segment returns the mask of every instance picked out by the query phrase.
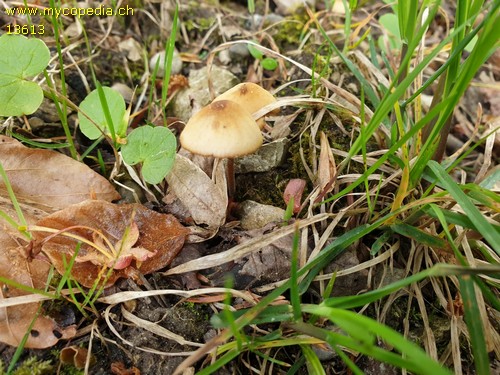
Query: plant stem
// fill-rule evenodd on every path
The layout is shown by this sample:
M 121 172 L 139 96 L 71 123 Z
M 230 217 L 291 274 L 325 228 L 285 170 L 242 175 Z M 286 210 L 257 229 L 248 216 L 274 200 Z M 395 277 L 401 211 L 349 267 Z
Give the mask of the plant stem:
M 232 201 L 235 195 L 235 180 L 234 163 L 234 159 L 232 158 L 228 158 L 226 172 L 227 187 L 228 193 L 228 199 Z

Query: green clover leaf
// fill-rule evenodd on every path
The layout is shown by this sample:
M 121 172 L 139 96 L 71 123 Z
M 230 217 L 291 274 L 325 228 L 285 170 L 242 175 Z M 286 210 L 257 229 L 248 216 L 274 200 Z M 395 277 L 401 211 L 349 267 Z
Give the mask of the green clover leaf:
M 42 72 L 47 65 L 50 59 L 50 51 L 42 40 L 33 38 L 29 39 L 21 35 L 13 35 L 5 34 L 0 37 L 0 81 L 0 116 L 18 116 L 31 114 L 36 111 L 41 104 L 43 99 L 43 91 L 37 83 L 25 79 L 36 75 Z
M 152 184 L 156 184 L 162 181 L 172 168 L 174 163 L 176 151 L 176 138 L 168 128 L 162 127 L 143 126 L 133 130 L 127 137 L 127 143 L 121 147 L 123 160 L 128 164 L 133 165 L 142 162 L 142 175 L 145 181 Z
M 110 136 L 110 129 L 99 95 L 97 88 L 91 92 L 81 103 L 79 109 L 78 116 L 81 132 L 91 140 L 99 138 L 104 133 Z M 115 134 L 121 138 L 125 137 L 128 124 L 128 114 L 124 100 L 120 93 L 108 87 L 102 87 L 111 118 Z

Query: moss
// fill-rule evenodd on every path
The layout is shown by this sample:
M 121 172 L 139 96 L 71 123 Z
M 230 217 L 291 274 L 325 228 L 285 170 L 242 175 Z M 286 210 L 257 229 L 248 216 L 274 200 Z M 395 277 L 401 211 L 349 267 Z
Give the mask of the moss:
M 279 23 L 279 27 L 276 32 L 273 36 L 274 40 L 278 46 L 282 50 L 288 50 L 297 48 L 300 42 L 304 26 L 309 21 L 309 17 L 304 13 L 297 13 L 292 16 L 286 18 L 283 22 Z
M 46 375 L 53 374 L 55 369 L 50 360 L 41 360 L 35 357 L 31 357 L 26 360 L 18 365 L 18 367 L 11 373 L 14 375 Z M 1 360 L 0 363 L 0 375 L 7 374 L 5 366 Z
M 284 188 L 282 183 L 291 177 L 288 170 L 276 169 L 268 172 L 254 173 L 248 173 L 236 176 L 236 192 L 235 197 L 237 201 L 252 200 L 259 203 L 282 207 L 284 206 L 283 195 L 282 196 Z

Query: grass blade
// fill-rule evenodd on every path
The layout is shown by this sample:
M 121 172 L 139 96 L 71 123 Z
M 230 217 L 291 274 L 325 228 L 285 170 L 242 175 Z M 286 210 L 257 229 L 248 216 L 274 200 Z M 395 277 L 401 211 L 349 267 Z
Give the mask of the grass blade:
M 438 163 L 434 161 L 429 161 L 428 166 L 435 175 L 438 180 L 462 208 L 467 216 L 468 216 L 478 232 L 487 240 L 495 251 L 500 255 L 500 235 L 491 224 L 487 221 L 479 210 L 471 201 L 458 185 L 447 173 L 443 167 Z

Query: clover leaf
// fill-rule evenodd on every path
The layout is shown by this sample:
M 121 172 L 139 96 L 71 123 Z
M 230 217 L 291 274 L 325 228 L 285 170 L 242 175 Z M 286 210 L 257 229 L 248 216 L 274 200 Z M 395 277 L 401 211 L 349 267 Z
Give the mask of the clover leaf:
M 176 151 L 176 139 L 172 132 L 166 127 L 162 127 L 143 126 L 133 130 L 127 137 L 127 143 L 121 147 L 123 160 L 128 164 L 133 165 L 142 162 L 142 175 L 145 181 L 152 184 L 156 184 L 162 181 L 172 168 L 174 163 Z
M 43 91 L 37 83 L 25 79 L 41 73 L 48 63 L 50 59 L 50 51 L 42 40 L 33 38 L 29 39 L 21 35 L 15 35 L 3 34 L 0 39 L 0 116 L 18 116 L 31 114 L 36 111 L 41 104 L 43 99 Z
M 108 87 L 102 87 L 105 99 L 105 103 L 101 102 L 97 89 L 92 91 L 81 103 L 79 107 L 78 117 L 82 133 L 90 139 L 94 140 L 98 138 L 103 134 L 110 135 L 110 127 L 107 121 L 104 109 L 104 104 L 108 107 L 115 135 L 122 138 L 125 137 L 128 124 L 128 119 L 129 115 L 126 109 L 125 101 L 120 93 Z

